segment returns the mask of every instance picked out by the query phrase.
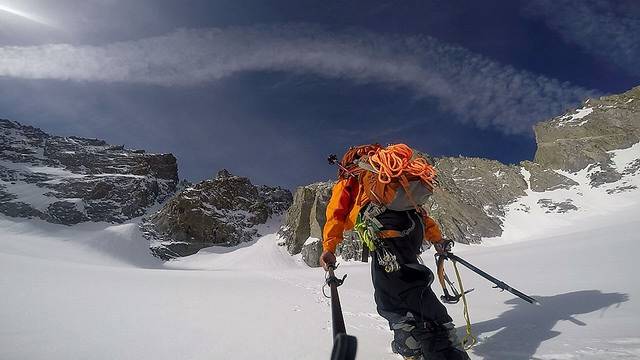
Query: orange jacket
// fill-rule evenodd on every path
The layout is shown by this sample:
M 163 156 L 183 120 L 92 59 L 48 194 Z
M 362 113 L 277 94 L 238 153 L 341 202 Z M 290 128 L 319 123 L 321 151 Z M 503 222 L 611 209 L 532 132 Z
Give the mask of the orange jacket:
M 332 194 L 326 210 L 326 221 L 323 231 L 323 249 L 334 253 L 338 244 L 343 240 L 343 231 L 353 229 L 358 214 L 364 205 L 370 201 L 362 189 L 356 178 L 351 177 L 346 179 L 340 179 L 334 186 L 332 190 Z M 442 234 L 440 229 L 433 219 L 429 217 L 425 214 L 423 218 L 424 225 L 424 240 L 433 243 L 437 243 L 442 241 Z

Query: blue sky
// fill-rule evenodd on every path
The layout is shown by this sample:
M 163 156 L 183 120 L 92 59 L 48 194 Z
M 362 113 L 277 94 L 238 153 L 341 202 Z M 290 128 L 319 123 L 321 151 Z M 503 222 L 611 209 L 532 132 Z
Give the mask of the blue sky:
M 624 91 L 640 83 L 640 4 L 632 0 L 430 1 L 282 1 L 56 0 L 0 1 L 0 116 L 43 128 L 53 134 L 95 137 L 128 147 L 175 154 L 179 161 L 180 177 L 195 181 L 213 176 L 221 167 L 251 178 L 254 182 L 292 187 L 333 177 L 335 172 L 325 161 L 327 153 L 342 153 L 349 145 L 376 141 L 382 143 L 404 142 L 434 155 L 482 156 L 510 163 L 532 158 L 536 147 L 531 126 L 577 105 L 587 97 Z

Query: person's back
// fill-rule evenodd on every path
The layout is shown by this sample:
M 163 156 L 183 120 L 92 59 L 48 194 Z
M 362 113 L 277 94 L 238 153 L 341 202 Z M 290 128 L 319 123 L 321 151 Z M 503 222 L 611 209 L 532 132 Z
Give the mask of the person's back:
M 423 184 L 429 194 L 433 189 L 435 170 L 422 158 L 416 162 L 417 158 L 406 145 L 397 145 L 386 149 L 376 144 L 351 148 L 345 155 L 340 163 L 339 179 L 333 189 L 332 196 L 327 209 L 327 220 L 323 232 L 323 252 L 320 262 L 325 269 L 335 262 L 335 251 L 344 230 L 355 229 L 365 244 L 372 252 L 372 277 L 378 313 L 389 321 L 390 327 L 394 332 L 393 350 L 408 359 L 420 359 L 421 354 L 426 360 L 436 359 L 459 360 L 469 359 L 466 353 L 459 348 L 454 326 L 444 306 L 429 287 L 434 278 L 431 271 L 418 260 L 422 245 L 426 241 L 436 244 L 436 248 L 445 251 L 449 242 L 443 239 L 437 225 L 420 205 L 424 198 L 422 189 L 415 190 L 418 184 Z M 415 194 L 421 194 L 418 200 Z M 392 168 L 390 172 L 385 166 Z

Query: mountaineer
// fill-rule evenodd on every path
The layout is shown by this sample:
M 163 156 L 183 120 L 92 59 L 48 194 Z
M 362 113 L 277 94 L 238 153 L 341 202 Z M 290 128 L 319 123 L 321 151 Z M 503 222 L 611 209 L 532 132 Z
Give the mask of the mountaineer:
M 443 239 L 440 229 L 423 207 L 434 188 L 436 172 L 426 159 L 404 144 L 391 145 L 387 147 L 373 144 L 349 148 L 339 163 L 338 180 L 332 190 L 332 195 L 326 211 L 327 220 L 323 230 L 323 252 L 319 261 L 325 270 L 336 263 L 335 249 L 342 240 L 344 230 L 353 230 L 372 253 L 371 271 L 377 312 L 387 320 L 394 335 L 391 348 L 406 359 L 443 360 L 469 360 L 468 356 L 460 346 L 452 320 L 430 286 L 434 278 L 433 273 L 419 259 L 423 243 L 432 244 L 438 253 L 449 253 L 453 241 Z

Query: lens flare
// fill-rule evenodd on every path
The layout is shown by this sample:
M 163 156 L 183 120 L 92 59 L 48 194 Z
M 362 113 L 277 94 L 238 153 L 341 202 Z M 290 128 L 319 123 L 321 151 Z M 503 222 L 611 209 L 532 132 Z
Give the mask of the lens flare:
M 3 12 L 8 13 L 15 16 L 43 25 L 54 27 L 55 25 L 49 20 L 43 17 L 21 10 L 17 9 L 4 5 L 0 5 L 0 13 Z

